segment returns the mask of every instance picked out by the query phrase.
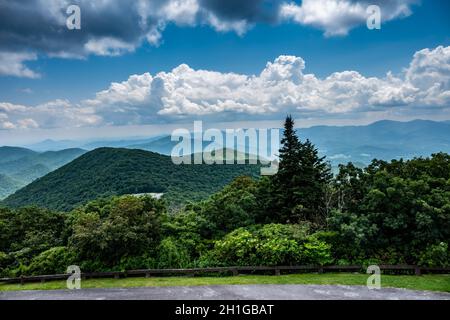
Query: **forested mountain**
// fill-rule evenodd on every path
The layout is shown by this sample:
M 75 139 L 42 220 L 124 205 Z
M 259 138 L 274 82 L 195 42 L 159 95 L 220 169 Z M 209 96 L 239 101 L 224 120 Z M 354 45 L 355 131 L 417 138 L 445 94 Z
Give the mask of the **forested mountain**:
M 24 148 L 6 147 L 0 147 L 0 174 L 2 178 L 0 181 L 0 199 L 14 192 L 20 188 L 71 161 L 87 151 L 80 149 L 69 149 L 58 151 L 51 151 L 40 153 Z
M 37 154 L 37 153 L 31 150 L 24 148 L 17 147 L 3 146 L 4 147 L 0 147 L 0 164 L 2 164 L 6 162 L 13 161 L 27 156 L 31 156 Z
M 259 166 L 255 165 L 175 165 L 170 157 L 142 150 L 101 148 L 87 153 L 68 164 L 49 174 L 37 180 L 5 199 L 4 204 L 12 206 L 21 206 L 33 204 L 49 208 L 67 210 L 71 209 L 78 205 L 103 196 L 146 193 L 164 193 L 170 204 L 174 205 L 182 203 L 186 200 L 199 200 L 219 190 L 239 175 L 259 176 Z

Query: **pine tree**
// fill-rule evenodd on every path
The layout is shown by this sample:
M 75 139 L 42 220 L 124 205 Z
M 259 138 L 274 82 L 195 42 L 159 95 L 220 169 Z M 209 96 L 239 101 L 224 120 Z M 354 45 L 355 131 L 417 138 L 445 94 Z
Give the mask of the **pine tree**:
M 292 209 L 295 204 L 300 202 L 298 189 L 299 185 L 300 161 L 300 156 L 301 144 L 295 132 L 294 125 L 294 121 L 290 115 L 286 117 L 284 125 L 284 132 L 281 141 L 282 146 L 280 150 L 279 157 L 280 162 L 278 172 L 273 178 L 275 198 L 274 201 L 274 208 L 277 212 L 278 218 L 278 222 L 284 223 L 290 221 L 292 217 Z
M 300 199 L 299 203 L 295 209 L 295 215 L 301 220 L 307 220 L 320 225 L 325 222 L 324 202 L 326 189 L 332 177 L 332 176 L 329 164 L 325 161 L 325 157 L 320 157 L 315 146 L 307 138 L 306 142 L 301 143 L 300 152 L 300 170 L 298 174 L 298 181 L 299 185 L 297 197 Z
M 281 140 L 282 146 L 279 152 L 279 168 L 278 173 L 271 178 L 270 193 L 264 206 L 265 215 L 265 222 L 279 222 L 284 223 L 289 222 L 294 223 L 302 220 L 306 220 L 321 225 L 324 221 L 323 206 L 325 194 L 325 190 L 331 178 L 329 165 L 325 161 L 325 157 L 319 157 L 318 152 L 314 145 L 308 140 L 303 143 L 299 140 L 295 132 L 294 125 L 294 121 L 290 115 L 285 120 L 283 139 Z M 269 189 L 266 185 L 265 189 Z

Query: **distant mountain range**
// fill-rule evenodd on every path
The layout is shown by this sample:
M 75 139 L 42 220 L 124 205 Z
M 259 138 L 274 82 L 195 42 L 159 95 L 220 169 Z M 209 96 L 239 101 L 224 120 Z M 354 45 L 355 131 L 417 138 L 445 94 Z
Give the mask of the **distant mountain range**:
M 97 148 L 104 147 L 120 148 L 127 147 L 134 144 L 144 144 L 149 143 L 161 137 L 162 136 L 154 136 L 156 137 L 144 138 L 113 139 L 111 140 L 93 140 L 85 141 L 63 140 L 55 140 L 49 139 L 33 144 L 22 146 L 25 148 L 36 151 L 40 152 L 49 151 L 57 151 L 65 149 L 77 148 L 87 150 L 93 150 Z
M 346 126 L 342 127 L 332 126 L 319 126 L 298 130 L 298 133 L 302 139 L 309 138 L 319 149 L 334 165 L 345 162 L 360 162 L 367 165 L 373 158 L 388 160 L 403 158 L 407 159 L 422 156 L 427 156 L 437 152 L 450 152 L 450 122 L 442 122 L 418 120 L 408 122 L 386 121 L 379 121 L 367 126 Z
M 370 163 L 373 158 L 388 160 L 403 158 L 408 159 L 420 156 L 427 156 L 437 152 L 450 152 L 450 122 L 440 122 L 419 120 L 409 122 L 381 121 L 365 126 L 316 126 L 309 128 L 297 129 L 297 133 L 302 140 L 310 139 L 332 165 L 336 166 L 341 163 L 353 162 L 362 166 Z M 169 155 L 174 147 L 178 142 L 171 141 L 170 136 L 165 136 L 146 143 L 129 145 L 128 148 L 137 148 Z M 283 132 L 280 128 L 280 138 Z M 205 141 L 203 147 L 209 144 Z
M 142 150 L 100 148 L 82 155 L 75 160 L 35 181 L 6 198 L 2 204 L 10 206 L 38 205 L 44 207 L 61 210 L 69 210 L 88 201 L 104 196 L 130 194 L 155 193 L 164 193 L 166 199 L 172 207 L 183 203 L 188 200 L 200 200 L 217 191 L 237 177 L 242 175 L 259 177 L 260 165 L 177 165 L 173 164 L 171 157 Z
M 403 158 L 407 159 L 420 156 L 427 156 L 437 152 L 450 152 L 450 120 L 441 122 L 422 120 L 417 120 L 408 122 L 388 121 L 379 121 L 366 126 L 316 126 L 309 128 L 296 129 L 301 140 L 309 139 L 317 146 L 321 154 L 327 156 L 327 160 L 331 163 L 335 173 L 338 164 L 352 162 L 359 166 L 364 166 L 370 163 L 373 158 L 388 160 Z M 92 141 L 76 141 L 66 140 L 60 141 L 48 140 L 27 147 L 32 149 L 13 147 L 0 147 L 0 199 L 5 197 L 36 179 L 41 177 L 75 159 L 83 154 L 88 150 L 104 147 L 135 149 L 140 149 L 166 155 L 170 155 L 178 141 L 171 141 L 169 134 L 146 138 L 141 137 Z M 206 147 L 210 142 L 202 142 L 202 146 Z M 191 138 L 191 145 L 197 142 Z M 283 133 L 280 128 L 280 138 Z
M 75 159 L 87 151 L 80 149 L 68 149 L 59 151 L 37 152 L 25 148 L 9 147 L 0 147 L 0 200 L 22 187 L 56 169 Z
M 450 121 L 441 121 L 417 120 L 406 122 L 384 120 L 365 126 L 316 126 L 309 128 L 296 129 L 301 139 L 309 139 L 318 147 L 322 154 L 327 156 L 333 165 L 349 161 L 367 164 L 374 158 L 389 160 L 396 158 L 411 158 L 415 156 L 426 156 L 439 151 L 450 152 Z M 87 150 L 91 150 L 101 147 L 107 147 L 139 149 L 170 155 L 172 149 L 178 142 L 172 141 L 168 134 L 155 137 L 144 138 L 100 140 L 96 141 L 59 141 L 47 140 L 41 143 L 29 146 L 27 148 L 38 151 L 57 150 L 76 147 Z M 203 146 L 207 146 L 208 142 L 203 142 Z

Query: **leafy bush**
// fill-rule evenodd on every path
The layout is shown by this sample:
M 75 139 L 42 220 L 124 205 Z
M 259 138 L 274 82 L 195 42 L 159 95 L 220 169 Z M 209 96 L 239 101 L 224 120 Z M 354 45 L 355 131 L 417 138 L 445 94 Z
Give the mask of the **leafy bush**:
M 12 262 L 12 258 L 7 254 L 3 252 L 0 252 L 0 273 L 1 275 L 2 271 L 6 269 L 8 265 Z
M 213 195 L 198 206 L 191 208 L 195 211 L 208 222 L 204 227 L 208 232 L 205 236 L 212 238 L 218 238 L 237 228 L 251 225 L 255 223 L 255 216 L 254 212 L 256 205 L 255 190 L 256 192 L 256 183 L 251 177 L 238 177 L 221 191 Z
M 316 236 L 313 235 L 308 237 L 301 248 L 301 256 L 302 260 L 300 260 L 306 264 L 320 265 L 324 265 L 332 262 L 331 251 L 331 246 L 325 242 L 318 239 Z
M 158 268 L 185 268 L 189 267 L 191 262 L 188 251 L 183 247 L 179 245 L 175 239 L 169 237 L 162 240 L 158 248 L 158 259 L 157 264 Z
M 151 269 L 156 267 L 156 262 L 155 258 L 145 254 L 141 256 L 130 256 L 122 257 L 118 265 L 118 269 L 122 271 L 130 270 L 145 269 Z
M 441 242 L 441 243 L 433 245 L 428 246 L 426 250 L 421 253 L 419 257 L 419 265 L 423 266 L 434 267 L 450 267 L 450 256 L 449 247 L 447 243 Z
M 43 275 L 58 274 L 65 273 L 68 266 L 74 264 L 75 259 L 74 252 L 72 252 L 66 247 L 55 247 L 41 253 L 37 256 L 33 258 L 31 262 L 27 268 L 27 274 L 38 275 Z
M 202 259 L 202 264 L 207 264 L 234 265 L 274 265 L 325 264 L 331 262 L 331 254 L 330 245 L 319 239 L 314 235 L 307 235 L 307 231 L 303 225 L 292 225 L 270 224 L 269 225 L 257 226 L 250 228 L 241 228 L 234 231 L 225 236 L 222 240 L 216 241 L 214 249 Z
M 161 223 L 164 208 L 159 200 L 148 197 L 141 197 L 125 196 L 111 198 L 109 202 L 103 204 L 103 208 L 99 212 L 90 212 L 91 206 L 82 207 L 76 212 L 73 227 L 73 233 L 69 241 L 69 246 L 77 253 L 80 260 L 99 261 L 109 268 L 118 264 L 123 257 L 144 255 L 154 253 L 161 236 Z
M 431 243 L 447 242 L 450 238 L 450 154 L 438 153 L 429 158 L 416 158 L 408 161 L 396 160 L 389 162 L 374 160 L 366 169 L 357 169 L 351 164 L 342 167 L 334 182 L 335 208 L 328 220 L 329 229 L 337 234 L 336 245 L 334 249 L 334 257 L 357 262 L 369 259 L 376 259 L 382 263 L 396 264 L 403 263 L 414 264 L 421 263 L 435 263 L 436 259 L 428 257 L 427 252 L 438 250 L 427 246 Z

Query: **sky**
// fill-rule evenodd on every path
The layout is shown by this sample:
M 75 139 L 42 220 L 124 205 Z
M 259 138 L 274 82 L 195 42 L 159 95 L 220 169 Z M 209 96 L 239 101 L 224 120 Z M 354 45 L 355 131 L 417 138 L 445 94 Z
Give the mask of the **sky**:
M 195 120 L 203 120 L 206 127 L 228 128 L 280 126 L 286 114 L 293 114 L 299 126 L 366 124 L 382 119 L 407 120 L 415 119 L 450 120 L 450 2 L 435 0 L 424 1 L 406 0 L 305 0 L 301 1 L 279 0 L 140 0 L 132 1 L 110 0 L 0 0 L 0 145 L 30 142 L 48 138 L 60 139 L 150 135 L 188 126 Z M 80 30 L 67 28 L 67 8 L 75 3 L 80 9 Z M 369 29 L 366 24 L 370 14 L 366 10 L 371 4 L 380 7 L 381 29 Z

